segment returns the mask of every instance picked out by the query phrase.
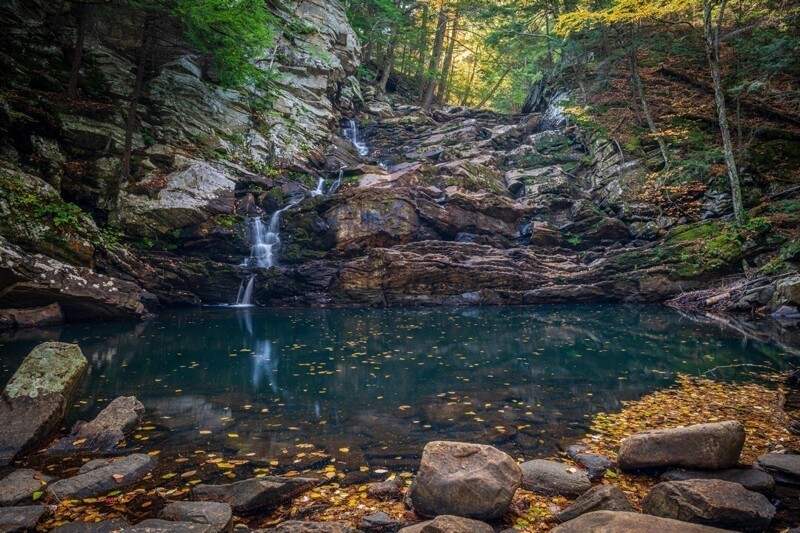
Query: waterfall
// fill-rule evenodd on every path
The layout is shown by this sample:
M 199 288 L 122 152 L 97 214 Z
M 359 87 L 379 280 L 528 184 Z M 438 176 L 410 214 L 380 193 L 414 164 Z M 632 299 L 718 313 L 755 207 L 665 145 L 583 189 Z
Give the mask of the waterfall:
M 337 180 L 332 184 L 327 192 L 328 197 L 332 196 L 338 189 L 341 186 L 344 174 L 344 167 L 339 172 Z
M 319 176 L 316 188 L 312 191 L 310 192 L 311 196 L 319 196 L 324 194 L 324 180 L 321 176 L 320 178 Z
M 274 255 L 276 248 L 280 243 L 280 218 L 283 212 L 298 204 L 301 199 L 294 199 L 286 206 L 273 213 L 266 226 L 262 217 L 256 217 L 251 220 L 251 240 L 252 244 L 250 257 L 246 259 L 242 266 L 261 268 L 272 268 L 275 264 L 275 259 Z
M 245 307 L 249 307 L 253 305 L 253 292 L 256 275 L 254 274 L 249 277 L 246 287 L 243 279 L 239 288 L 235 306 Z
M 343 134 L 347 140 L 351 142 L 361 156 L 365 156 L 369 154 L 369 146 L 363 141 L 360 138 L 359 130 L 357 122 L 353 119 L 348 120 L 349 127 L 343 128 Z

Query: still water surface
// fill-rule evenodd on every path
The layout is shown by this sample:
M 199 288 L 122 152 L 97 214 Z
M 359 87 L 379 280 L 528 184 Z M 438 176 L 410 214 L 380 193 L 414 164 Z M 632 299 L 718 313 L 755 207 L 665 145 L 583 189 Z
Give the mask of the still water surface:
M 666 308 L 642 306 L 586 305 L 528 308 L 412 309 L 315 309 L 209 308 L 165 313 L 152 321 L 77 325 L 29 330 L 0 336 L 0 381 L 5 382 L 31 348 L 45 339 L 79 343 L 91 364 L 70 419 L 89 419 L 118 395 L 135 395 L 146 405 L 149 430 L 140 432 L 132 445 L 142 449 L 155 448 L 181 453 L 201 449 L 260 459 L 292 458 L 310 448 L 332 454 L 344 471 L 363 468 L 413 469 L 425 442 L 444 439 L 491 443 L 521 458 L 553 453 L 559 443 L 584 436 L 592 414 L 618 410 L 622 403 L 671 384 L 679 371 L 696 375 L 716 366 L 746 363 L 783 368 L 798 361 L 776 343 L 747 341 L 716 326 L 698 324 Z

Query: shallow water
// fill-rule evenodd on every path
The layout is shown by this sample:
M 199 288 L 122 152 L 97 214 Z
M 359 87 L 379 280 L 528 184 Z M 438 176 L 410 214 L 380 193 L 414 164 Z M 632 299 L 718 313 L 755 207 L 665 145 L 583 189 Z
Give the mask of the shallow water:
M 593 413 L 619 410 L 620 403 L 672 384 L 677 371 L 696 375 L 715 367 L 745 363 L 784 368 L 798 360 L 772 341 L 747 341 L 716 326 L 696 323 L 666 308 L 645 306 L 586 305 L 525 308 L 416 309 L 304 309 L 210 308 L 164 313 L 153 321 L 78 325 L 30 330 L 0 336 L 2 363 L 0 381 L 5 382 L 32 347 L 45 340 L 78 342 L 91 363 L 70 419 L 91 418 L 110 400 L 121 395 L 135 395 L 145 404 L 150 431 L 142 431 L 131 444 L 145 450 L 153 448 L 188 454 L 197 448 L 259 459 L 288 459 L 311 448 L 334 455 L 340 469 L 376 468 L 413 469 L 424 444 L 430 440 L 451 439 L 494 444 L 519 458 L 553 454 L 559 443 L 584 436 Z

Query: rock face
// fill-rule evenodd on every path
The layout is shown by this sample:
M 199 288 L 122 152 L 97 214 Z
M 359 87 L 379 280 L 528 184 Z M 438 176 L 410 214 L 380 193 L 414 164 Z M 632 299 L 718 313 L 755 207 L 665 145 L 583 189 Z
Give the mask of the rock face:
M 0 329 L 9 328 L 15 328 L 38 327 L 58 325 L 64 323 L 64 316 L 60 306 L 57 302 L 46 306 L 27 309 L 0 309 Z
M 744 428 L 739 421 L 726 421 L 716 423 L 702 424 L 681 428 L 646 431 L 623 439 L 617 460 L 619 467 L 625 470 L 632 470 L 673 466 L 712 469 L 729 468 L 737 463 L 745 440 Z
M 551 495 L 561 495 L 571 497 L 579 496 L 591 488 L 591 482 L 584 471 L 571 466 L 553 461 L 541 460 L 531 460 L 520 465 L 523 475 L 522 485 L 526 489 L 540 494 Z
M 493 533 L 493 528 L 486 523 L 457 516 L 441 515 L 432 520 L 404 528 L 399 531 L 402 533 L 464 533 L 468 532 L 473 533 Z
M 453 515 L 471 518 L 492 519 L 502 516 L 506 511 L 516 490 L 520 485 L 523 473 L 511 457 L 491 446 L 443 441 L 435 441 L 427 444 L 424 449 L 419 470 L 408 494 L 416 512 L 423 516 Z
M 62 421 L 67 409 L 72 402 L 88 362 L 78 346 L 70 344 L 48 342 L 39 345 L 29 354 L 7 384 L 0 397 L 0 463 L 7 464 L 19 453 L 35 445 L 50 434 Z
M 232 511 L 231 506 L 226 503 L 214 502 L 180 502 L 167 505 L 162 512 L 163 517 L 168 520 L 178 522 L 191 522 L 211 526 L 210 531 L 215 532 L 226 531 L 232 522 Z
M 553 533 L 578 533 L 595 532 L 616 533 L 639 532 L 660 532 L 703 533 L 720 533 L 727 530 L 683 522 L 676 520 L 629 512 L 598 511 L 586 514 L 560 525 L 553 529 Z
M 650 490 L 642 504 L 643 511 L 647 514 L 699 524 L 743 531 L 763 531 L 770 523 L 776 512 L 775 508 L 764 495 L 744 489 L 740 484 L 717 480 L 688 480 L 660 483 Z
M 201 484 L 196 486 L 192 491 L 193 498 L 202 501 L 224 502 L 230 505 L 237 514 L 249 514 L 271 509 L 276 507 L 309 490 L 319 482 L 315 479 L 301 478 L 264 477 L 246 480 L 224 485 L 213 485 Z
M 574 519 L 581 515 L 596 511 L 612 511 L 635 512 L 635 510 L 621 490 L 612 485 L 598 485 L 589 490 L 579 497 L 567 508 L 558 514 L 557 518 L 559 522 L 566 522 Z
M 97 496 L 136 483 L 149 473 L 156 465 L 156 458 L 143 454 L 134 454 L 119 459 L 90 461 L 81 468 L 76 476 L 57 481 L 49 485 L 47 490 L 60 499 L 71 498 L 79 499 Z
M 693 479 L 717 479 L 740 484 L 747 490 L 768 494 L 772 493 L 775 486 L 775 479 L 769 474 L 755 468 L 742 468 L 738 469 L 727 469 L 715 471 L 693 470 L 686 470 L 682 469 L 674 470 L 670 470 L 662 474 L 659 478 L 660 481 L 681 481 Z
M 46 453 L 53 455 L 69 455 L 86 453 L 93 454 L 118 452 L 117 446 L 121 444 L 127 434 L 137 427 L 145 410 L 143 405 L 134 397 L 119 397 L 114 400 L 90 422 L 77 422 L 73 427 L 69 436 L 59 440 L 48 449 Z
M 33 493 L 41 490 L 52 478 L 31 469 L 18 469 L 9 474 L 0 481 L 0 506 L 4 507 L 31 502 Z

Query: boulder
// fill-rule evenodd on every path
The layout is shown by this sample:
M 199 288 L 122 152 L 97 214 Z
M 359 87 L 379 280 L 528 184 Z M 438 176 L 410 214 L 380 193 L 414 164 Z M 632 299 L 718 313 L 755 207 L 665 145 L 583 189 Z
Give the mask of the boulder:
M 442 515 L 428 521 L 401 529 L 399 533 L 494 533 L 494 529 L 486 523 L 470 519 L 457 516 Z
M 378 483 L 374 483 L 367 488 L 367 495 L 371 498 L 376 499 L 381 501 L 400 500 L 403 498 L 403 493 L 401 489 L 401 481 L 396 479 L 397 480 L 389 480 Z
M 250 514 L 274 508 L 311 489 L 318 483 L 318 479 L 304 478 L 265 477 L 245 480 L 225 485 L 199 484 L 192 491 L 192 498 L 199 501 L 223 502 L 230 505 L 237 514 Z
M 0 396 L 0 464 L 8 464 L 15 456 L 37 444 L 61 424 L 68 408 L 72 402 L 88 362 L 77 345 L 52 342 L 47 342 L 39 345 L 31 351 L 7 384 Z
M 793 485 L 800 485 L 800 455 L 790 454 L 763 454 L 757 458 L 757 466 L 763 470 L 771 474 L 778 483 Z
M 614 465 L 611 459 L 605 456 L 589 453 L 589 449 L 585 446 L 575 445 L 567 448 L 567 454 L 574 462 L 584 468 L 590 480 L 598 480 L 603 478 L 607 470 L 613 469 Z
M 49 305 L 40 307 L 17 309 L 0 309 L 0 329 L 9 328 L 18 328 L 50 326 L 63 324 L 64 320 L 64 316 L 60 306 L 57 302 Z
M 671 519 L 629 512 L 601 511 L 595 511 L 578 517 L 554 528 L 551 533 L 586 533 L 590 532 L 615 533 L 649 532 L 702 533 L 719 533 L 726 530 L 701 525 L 686 523 Z
M 522 486 L 526 489 L 539 494 L 550 495 L 561 495 L 569 497 L 576 497 L 591 489 L 591 482 L 585 472 L 569 465 L 552 461 L 537 459 L 520 464 L 523 475 Z
M 32 496 L 34 492 L 45 490 L 42 487 L 46 485 L 52 478 L 31 469 L 20 469 L 12 472 L 5 477 L 0 482 L 0 506 L 13 506 L 22 503 L 28 503 L 32 502 Z
M 59 440 L 45 452 L 51 455 L 64 455 L 110 453 L 118 452 L 118 446 L 124 442 L 125 436 L 138 426 L 145 408 L 134 396 L 116 398 L 90 422 L 78 421 L 73 427 L 69 436 Z
M 642 502 L 643 513 L 699 524 L 732 529 L 739 531 L 762 531 L 768 527 L 777 510 L 764 495 L 747 490 L 737 483 L 719 480 L 694 479 L 696 480 L 664 482 L 653 487 Z
M 53 529 L 53 533 L 115 533 L 123 530 L 129 527 L 128 522 L 122 518 L 115 520 L 109 520 L 101 522 L 79 522 L 66 524 Z
M 358 530 L 351 527 L 346 524 L 337 522 L 316 522 L 294 521 L 288 521 L 280 524 L 274 528 L 263 530 L 264 532 L 275 533 L 358 533 Z
M 641 432 L 622 440 L 617 460 L 619 467 L 624 470 L 632 470 L 673 466 L 712 469 L 729 468 L 737 463 L 745 440 L 744 426 L 738 421 L 724 421 L 670 429 L 662 429 Z
M 20 532 L 33 531 L 48 509 L 40 505 L 31 506 L 11 507 L 0 508 L 0 531 L 7 532 Z
M 168 504 L 162 512 L 162 516 L 167 520 L 178 522 L 191 522 L 199 524 L 205 524 L 212 527 L 211 531 L 216 532 L 224 531 L 230 526 L 232 519 L 232 510 L 230 505 L 226 503 L 216 502 L 184 502 Z
M 47 490 L 60 499 L 72 498 L 77 499 L 97 496 L 135 483 L 147 475 L 156 465 L 156 459 L 146 454 L 134 454 L 113 460 L 98 460 L 87 463 L 80 469 L 78 475 L 57 481 L 49 485 Z
M 557 518 L 559 522 L 566 522 L 575 518 L 581 515 L 595 511 L 615 511 L 634 512 L 635 510 L 628 500 L 624 493 L 618 488 L 612 485 L 599 485 L 592 488 L 579 497 L 567 508 L 558 514 Z
M 522 473 L 519 467 L 510 456 L 490 446 L 457 442 L 434 441 L 427 444 L 424 449 L 418 474 L 408 492 L 409 498 L 416 512 L 423 516 L 454 515 L 472 518 L 491 519 L 498 518 L 505 514 L 516 490 L 521 485 Z
M 178 522 L 156 519 L 148 519 L 139 523 L 132 527 L 125 528 L 123 531 L 127 533 L 131 532 L 140 533 L 212 533 L 216 531 L 215 527 L 208 524 L 203 524 L 191 522 Z
M 359 525 L 359 529 L 367 533 L 393 533 L 399 530 L 405 523 L 404 521 L 394 519 L 384 512 L 379 511 L 363 518 Z
M 680 469 L 670 470 L 662 474 L 659 478 L 660 481 L 682 481 L 692 479 L 717 479 L 740 484 L 747 490 L 768 494 L 773 492 L 775 484 L 774 478 L 766 472 L 753 468 L 738 468 L 713 471 Z

